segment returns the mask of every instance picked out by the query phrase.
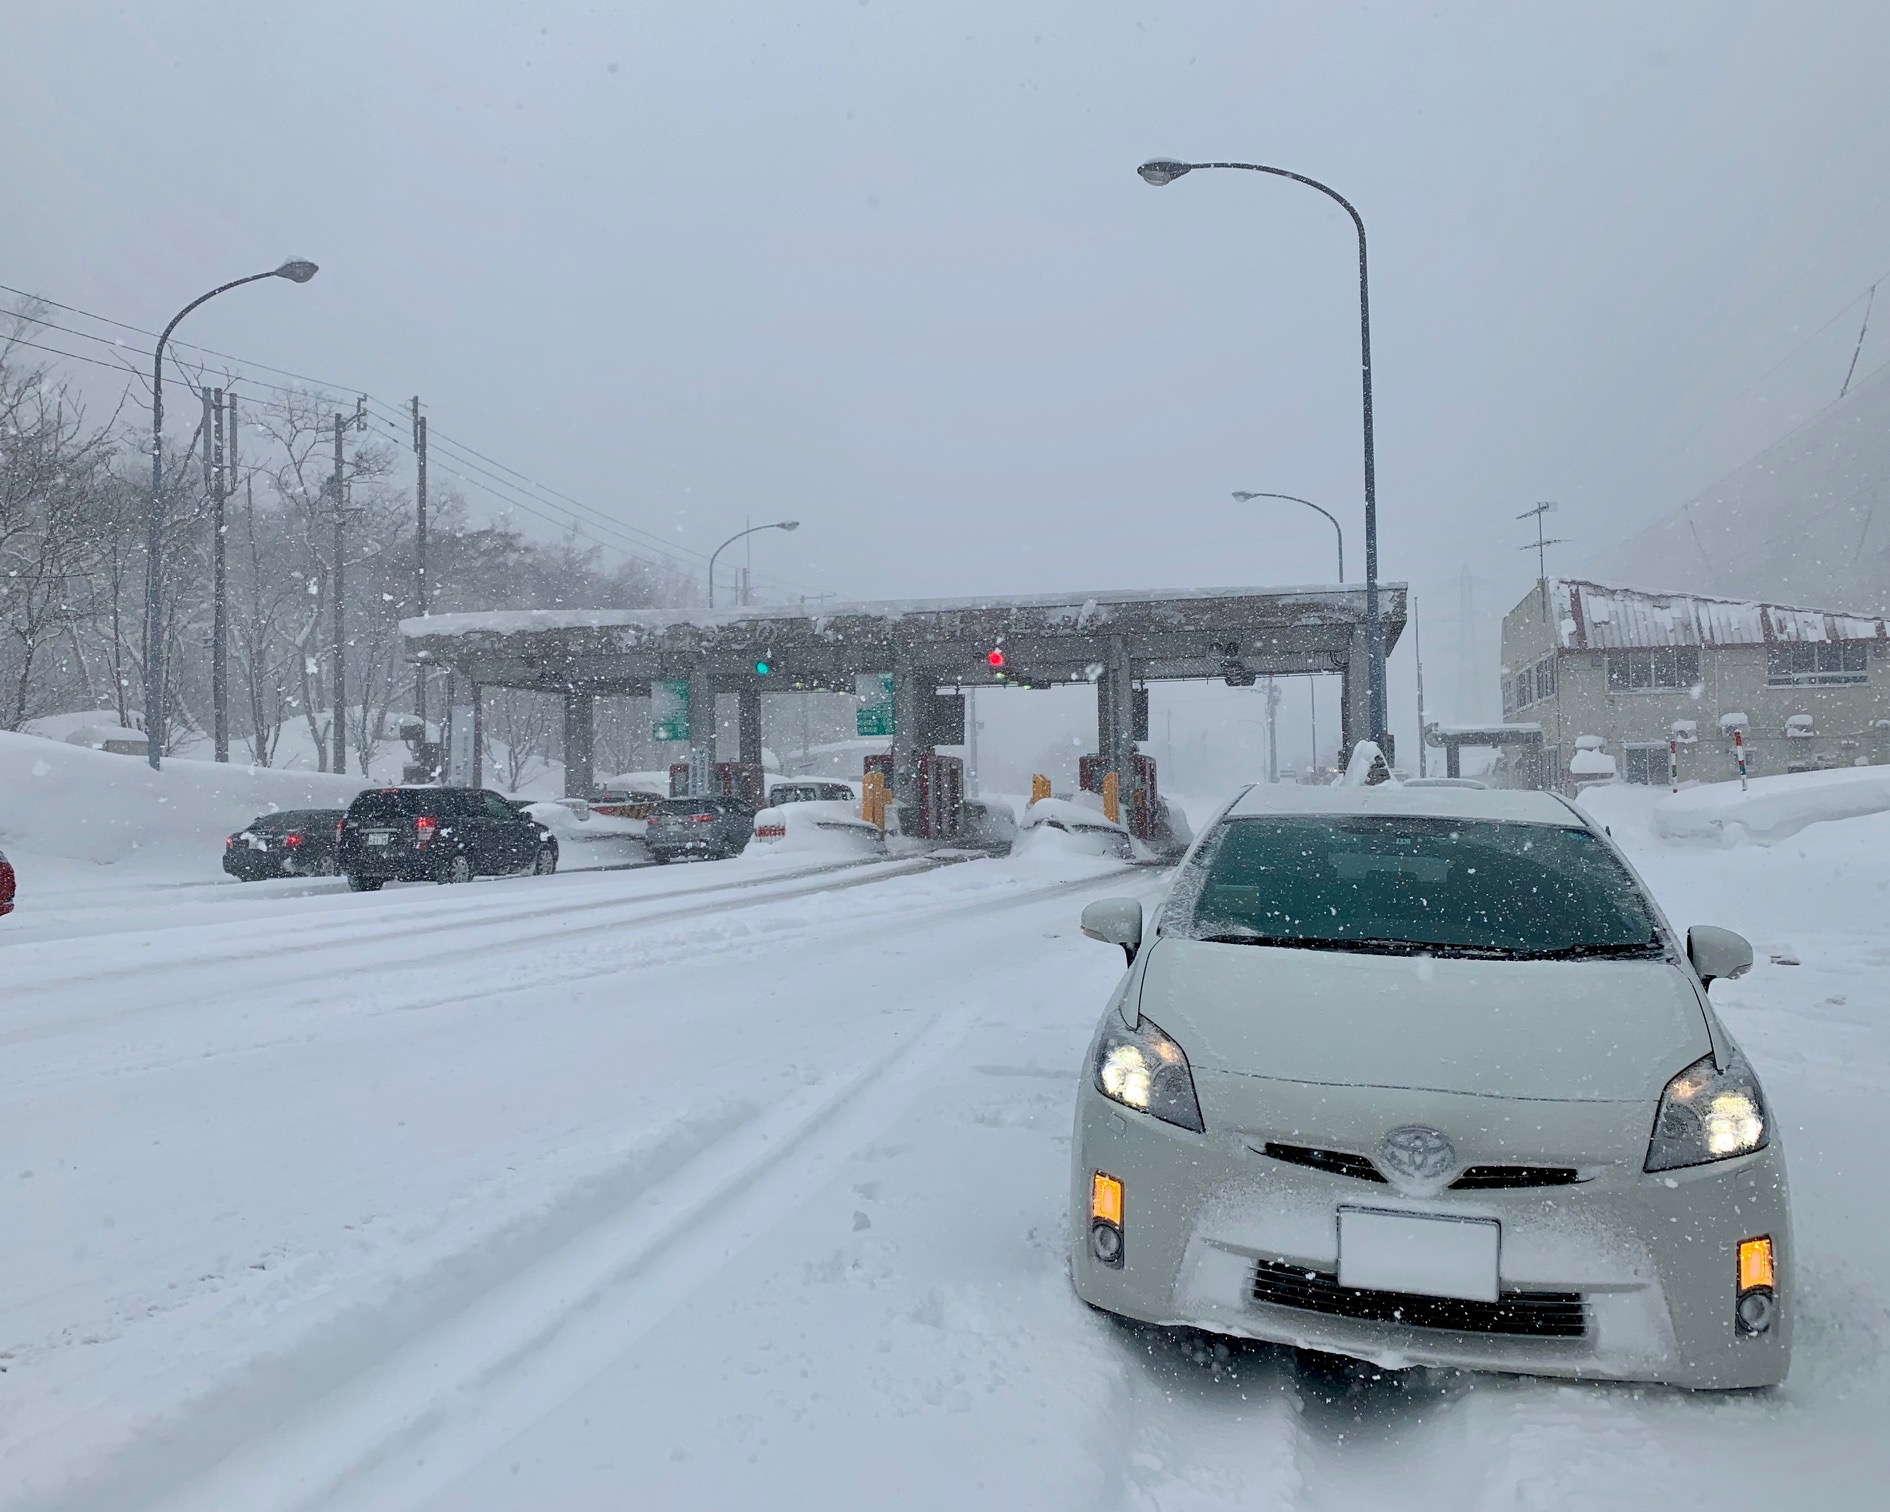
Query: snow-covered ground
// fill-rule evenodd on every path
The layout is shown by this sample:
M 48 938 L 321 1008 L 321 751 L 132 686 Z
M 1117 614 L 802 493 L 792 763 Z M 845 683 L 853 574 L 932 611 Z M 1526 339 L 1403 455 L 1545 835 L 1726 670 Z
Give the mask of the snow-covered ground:
M 1818 824 L 1764 850 L 1667 845 L 1651 829 L 1654 794 L 1610 792 L 1594 801 L 1678 923 L 1718 922 L 1749 934 L 1761 964 L 1714 993 L 1763 1076 L 1789 1143 L 1801 1263 L 1798 1358 L 1782 1390 L 1738 1397 L 1362 1367 L 1117 1327 L 1074 1300 L 1063 1269 L 1065 1168 L 1077 1064 L 1121 957 L 1077 934 L 1081 904 L 1109 892 L 1154 893 L 1163 874 L 1037 846 L 1008 861 L 862 860 L 831 872 L 787 854 L 684 867 L 342 895 L 178 888 L 117 882 L 111 908 L 72 893 L 0 923 L 0 1128 L 7 1130 L 0 1237 L 0 1507 L 98 1509 L 889 1507 L 1447 1509 L 1880 1506 L 1890 1470 L 1890 1235 L 1878 1134 L 1890 1026 L 1890 813 Z

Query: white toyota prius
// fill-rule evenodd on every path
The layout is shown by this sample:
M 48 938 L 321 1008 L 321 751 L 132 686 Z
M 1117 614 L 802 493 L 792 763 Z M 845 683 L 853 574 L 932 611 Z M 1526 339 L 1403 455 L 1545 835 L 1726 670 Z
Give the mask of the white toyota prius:
M 1731 931 L 1700 926 L 1678 935 L 1604 831 L 1552 794 L 1387 786 L 1251 789 L 1200 837 L 1147 930 L 1135 899 L 1103 900 L 1084 910 L 1083 932 L 1125 947 L 1131 963 L 1094 1036 L 1079 1100 L 1073 1149 L 1072 1272 L 1079 1296 L 1111 1314 L 1303 1346 L 1396 1367 L 1429 1364 L 1730 1389 L 1779 1383 L 1790 1363 L 1792 1253 L 1784 1153 L 1756 1076 L 1709 1004 L 1708 985 L 1750 967 L 1751 947 Z

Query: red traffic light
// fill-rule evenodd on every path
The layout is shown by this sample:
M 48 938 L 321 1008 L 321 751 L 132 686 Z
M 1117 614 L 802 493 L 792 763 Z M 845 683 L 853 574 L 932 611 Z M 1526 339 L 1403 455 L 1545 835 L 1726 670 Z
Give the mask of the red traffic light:
M 993 648 L 987 654 L 987 661 L 993 668 L 1000 668 L 1004 666 L 1006 661 L 1005 655 L 1001 648 Z

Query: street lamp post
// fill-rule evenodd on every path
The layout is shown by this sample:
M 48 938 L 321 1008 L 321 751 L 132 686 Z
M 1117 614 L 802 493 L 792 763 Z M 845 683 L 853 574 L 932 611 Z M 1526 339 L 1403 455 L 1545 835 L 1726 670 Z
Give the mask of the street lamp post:
M 247 283 L 278 276 L 299 284 L 308 282 L 318 271 L 317 264 L 294 258 L 269 271 L 246 276 L 218 286 L 189 303 L 170 320 L 158 338 L 153 356 L 152 429 L 152 484 L 149 505 L 145 645 L 145 712 L 148 762 L 154 771 L 160 768 L 165 721 L 161 608 L 161 571 L 163 535 L 161 434 L 163 421 L 162 366 L 165 344 L 182 319 L 209 299 Z
M 1245 502 L 1265 498 L 1279 499 L 1302 504 L 1324 516 L 1334 528 L 1337 541 L 1337 559 L 1338 581 L 1342 586 L 1344 582 L 1344 555 L 1343 532 L 1339 522 L 1330 512 L 1308 500 L 1294 496 L 1270 492 L 1236 491 L 1231 495 L 1236 501 Z
M 737 541 L 760 531 L 775 529 L 791 532 L 798 529 L 799 521 L 790 520 L 755 526 L 736 533 L 719 545 L 711 555 L 708 568 L 707 585 L 708 607 L 714 608 L 714 573 L 716 561 L 722 551 Z
M 1307 176 L 1277 167 L 1243 162 L 1190 163 L 1157 158 L 1139 165 L 1138 174 L 1149 184 L 1161 187 L 1196 169 L 1232 169 L 1262 173 L 1291 180 L 1320 191 L 1344 209 L 1350 217 L 1357 233 L 1360 313 L 1366 563 L 1367 654 L 1370 715 L 1373 737 L 1383 746 L 1388 724 L 1384 652 L 1378 593 L 1377 533 L 1366 231 L 1355 207 L 1332 187 Z

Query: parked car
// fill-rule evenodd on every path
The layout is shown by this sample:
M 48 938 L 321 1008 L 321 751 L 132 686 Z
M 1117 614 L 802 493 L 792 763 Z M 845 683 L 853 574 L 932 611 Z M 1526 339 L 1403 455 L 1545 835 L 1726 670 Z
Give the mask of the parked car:
M 710 859 L 731 857 L 741 853 L 750 839 L 756 808 L 739 799 L 720 796 L 668 798 L 657 804 L 649 820 L 644 842 L 657 863 L 667 863 L 680 858 Z
M 488 790 L 450 787 L 404 787 L 367 790 L 356 797 L 339 828 L 338 865 L 355 891 L 374 891 L 390 880 L 465 882 L 476 876 L 528 872 L 545 876 L 557 870 L 558 844 L 548 828 L 525 814 L 516 803 Z
M 1550 793 L 1380 787 L 1254 787 L 1214 824 L 1179 869 L 1151 930 L 1136 899 L 1109 899 L 1084 909 L 1083 933 L 1124 947 L 1131 964 L 1093 1038 L 1078 1099 L 1072 1167 L 1072 1273 L 1078 1296 L 1099 1309 L 1145 1322 L 1186 1325 L 1375 1361 L 1726 1389 L 1777 1385 L 1790 1364 L 1794 1257 L 1784 1151 L 1757 1076 L 1709 1002 L 1708 986 L 1751 967 L 1750 944 L 1723 928 L 1674 929 L 1602 829 Z
M 14 869 L 3 852 L 0 852 L 0 917 L 13 911 L 16 893 L 16 879 Z
M 844 782 L 798 780 L 774 783 L 768 790 L 767 801 L 769 806 L 774 807 L 803 802 L 830 802 L 857 803 L 858 796 L 852 787 Z
M 288 810 L 259 816 L 242 829 L 226 838 L 222 869 L 240 881 L 249 881 L 288 876 L 331 876 L 337 874 L 336 844 L 337 828 L 344 816 L 344 810 Z
M 604 817 L 634 820 L 647 820 L 655 808 L 666 800 L 664 795 L 652 791 L 624 788 L 603 787 L 596 790 L 589 804 L 589 812 Z

